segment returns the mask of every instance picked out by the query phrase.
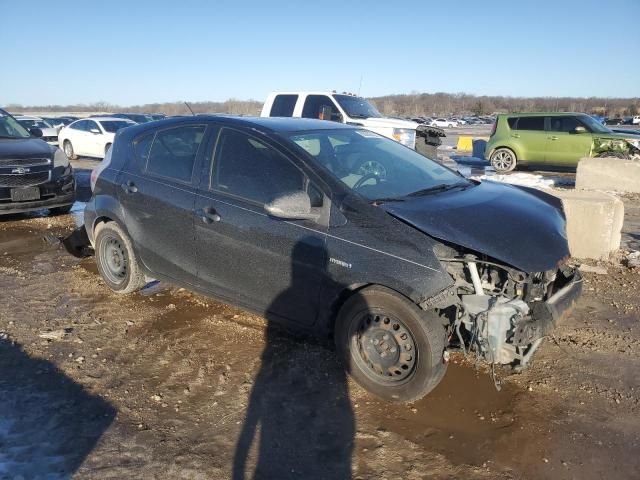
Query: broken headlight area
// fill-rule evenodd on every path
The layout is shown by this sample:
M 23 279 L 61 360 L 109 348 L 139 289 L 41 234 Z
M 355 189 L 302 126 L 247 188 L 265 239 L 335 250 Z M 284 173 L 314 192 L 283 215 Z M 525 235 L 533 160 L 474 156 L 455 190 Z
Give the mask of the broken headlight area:
M 516 369 L 525 367 L 545 336 L 552 331 L 558 318 L 571 307 L 581 292 L 581 277 L 577 270 L 562 264 L 556 269 L 542 272 L 526 273 L 483 257 L 468 254 L 460 257 L 439 258 L 454 280 L 454 284 L 435 307 L 441 310 L 448 322 L 450 346 L 460 348 L 463 352 L 471 351 L 491 364 L 513 365 Z M 430 306 L 428 300 L 422 307 Z

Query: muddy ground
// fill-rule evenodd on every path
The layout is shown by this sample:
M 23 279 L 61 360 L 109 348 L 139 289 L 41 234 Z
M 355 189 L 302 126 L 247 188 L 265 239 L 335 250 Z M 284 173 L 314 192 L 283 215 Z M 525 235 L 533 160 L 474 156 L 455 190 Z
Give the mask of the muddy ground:
M 392 405 L 376 399 L 346 378 L 327 344 L 279 330 L 260 317 L 177 288 L 152 295 L 117 296 L 109 291 L 101 281 L 92 258 L 80 260 L 41 240 L 46 233 L 64 234 L 75 224 L 73 215 L 52 218 L 35 214 L 0 219 L 0 478 L 172 478 L 217 479 L 233 478 L 420 479 L 462 478 L 471 479 L 600 479 L 640 478 L 640 274 L 616 263 L 606 265 L 607 275 L 586 273 L 584 295 L 577 307 L 542 345 L 531 368 L 522 374 L 497 370 L 503 388 L 497 392 L 486 370 L 474 368 L 473 359 L 455 353 L 444 380 L 429 397 L 410 405 Z M 626 241 L 637 240 L 637 231 L 627 225 Z M 639 198 L 625 199 L 637 216 Z

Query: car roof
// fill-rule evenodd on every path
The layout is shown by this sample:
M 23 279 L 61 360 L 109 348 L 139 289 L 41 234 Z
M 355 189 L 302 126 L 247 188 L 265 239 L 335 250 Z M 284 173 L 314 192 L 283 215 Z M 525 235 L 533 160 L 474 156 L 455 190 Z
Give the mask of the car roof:
M 123 122 L 121 121 L 127 122 L 136 123 L 126 118 L 118 117 L 89 117 L 91 118 L 81 119 L 82 120 L 93 120 L 101 122 L 106 121 L 118 121 Z
M 148 127 L 154 125 L 168 125 L 186 123 L 191 123 L 206 120 L 214 121 L 218 123 L 223 123 L 229 126 L 257 127 L 274 132 L 287 132 L 321 130 L 347 129 L 354 129 L 355 127 L 336 122 L 316 119 L 285 117 L 253 117 L 219 114 L 215 115 L 203 115 L 179 117 L 174 117 L 155 121 L 139 125 L 140 131 L 148 129 L 143 127 Z

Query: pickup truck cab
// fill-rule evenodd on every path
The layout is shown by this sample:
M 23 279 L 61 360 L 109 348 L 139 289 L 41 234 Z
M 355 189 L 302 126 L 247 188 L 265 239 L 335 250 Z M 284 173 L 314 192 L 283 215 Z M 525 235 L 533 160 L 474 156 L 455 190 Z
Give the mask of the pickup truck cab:
M 323 92 L 273 92 L 269 94 L 265 102 L 260 117 L 287 117 L 308 118 L 326 120 L 362 127 L 386 137 L 394 140 L 431 158 L 436 158 L 436 149 L 440 142 L 440 138 L 445 136 L 443 131 L 412 121 L 384 117 L 367 99 L 349 93 Z

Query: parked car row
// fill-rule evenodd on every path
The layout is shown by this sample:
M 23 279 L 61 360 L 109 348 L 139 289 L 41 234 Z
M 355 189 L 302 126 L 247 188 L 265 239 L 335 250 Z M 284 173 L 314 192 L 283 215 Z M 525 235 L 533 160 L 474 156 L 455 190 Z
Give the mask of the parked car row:
M 492 124 L 496 117 L 478 117 L 480 116 L 470 117 L 466 117 L 440 117 L 436 118 L 426 117 L 411 117 L 410 119 L 418 123 L 445 128 L 453 128 L 468 125 L 479 125 Z

